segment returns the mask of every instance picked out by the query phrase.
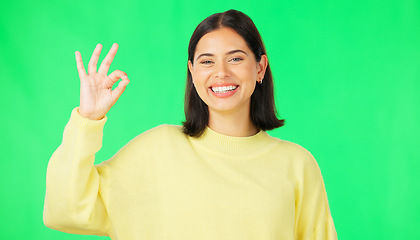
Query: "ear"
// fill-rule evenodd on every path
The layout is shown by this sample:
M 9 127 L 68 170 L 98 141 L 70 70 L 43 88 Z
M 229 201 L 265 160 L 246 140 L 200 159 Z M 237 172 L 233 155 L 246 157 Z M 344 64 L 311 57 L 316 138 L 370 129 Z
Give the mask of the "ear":
M 257 62 L 257 81 L 262 80 L 264 77 L 266 70 L 266 69 L 268 65 L 268 59 L 266 55 L 264 55 L 266 54 L 262 55 L 260 60 L 261 61 Z
M 189 59 L 188 62 L 188 68 L 192 76 L 193 76 L 193 65 L 191 61 Z

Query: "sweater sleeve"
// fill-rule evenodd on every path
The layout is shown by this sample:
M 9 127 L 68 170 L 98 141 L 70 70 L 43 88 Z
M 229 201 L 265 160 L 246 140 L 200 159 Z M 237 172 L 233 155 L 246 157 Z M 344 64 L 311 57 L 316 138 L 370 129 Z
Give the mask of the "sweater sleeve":
M 299 187 L 299 193 L 297 199 L 297 239 L 304 240 L 337 240 L 337 235 L 331 214 L 325 188 L 323 179 L 318 164 L 310 153 L 303 167 L 303 180 Z
M 101 185 L 101 181 L 106 173 L 105 169 L 94 166 L 95 153 L 98 152 L 102 144 L 103 128 L 107 118 L 97 121 L 88 119 L 81 116 L 78 112 L 78 108 L 75 108 L 72 112 L 70 119 L 65 128 L 61 144 L 51 157 L 47 168 L 46 193 L 44 207 L 44 224 L 48 227 L 64 232 L 80 234 L 101 235 L 108 235 L 110 223 L 104 201 L 106 197 Z

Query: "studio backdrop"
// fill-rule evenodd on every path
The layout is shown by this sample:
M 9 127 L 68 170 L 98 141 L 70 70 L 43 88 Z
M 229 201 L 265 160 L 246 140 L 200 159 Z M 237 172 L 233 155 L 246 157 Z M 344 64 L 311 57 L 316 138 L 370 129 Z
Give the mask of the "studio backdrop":
M 275 81 L 275 98 L 279 116 L 285 120 L 285 126 L 268 133 L 273 136 L 298 143 L 308 149 L 316 158 L 324 178 L 332 215 L 340 240 L 368 239 L 373 240 L 418 238 L 420 208 L 419 177 L 420 163 L 419 139 L 420 127 L 420 2 L 416 0 L 364 0 L 342 1 L 333 0 L 285 1 L 281 0 L 249 1 L 216 0 L 212 1 L 144 1 L 140 0 L 98 1 L 33 1 L 2 1 L 0 8 L 0 100 L 1 104 L 0 133 L 1 138 L 0 179 L 0 239 L 98 239 L 103 237 L 74 235 L 55 231 L 44 226 L 42 218 L 47 161 L 61 142 L 62 133 L 73 108 L 79 105 L 79 82 L 74 55 L 74 51 L 80 51 L 86 67 L 96 43 L 104 44 L 100 61 L 114 42 L 119 43 L 119 50 L 109 72 L 117 69 L 125 71 L 131 81 L 123 95 L 109 113 L 105 128 L 103 146 L 96 158 L 96 163 L 108 159 L 130 140 L 147 129 L 163 124 L 180 124 L 184 119 L 183 103 L 187 63 L 187 48 L 189 39 L 196 25 L 212 13 L 235 9 L 245 12 L 254 20 L 264 40 Z

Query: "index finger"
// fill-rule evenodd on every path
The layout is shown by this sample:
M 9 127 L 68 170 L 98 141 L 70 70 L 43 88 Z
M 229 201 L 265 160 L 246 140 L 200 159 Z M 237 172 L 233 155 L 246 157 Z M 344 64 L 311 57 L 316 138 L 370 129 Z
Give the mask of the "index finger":
M 102 62 L 98 71 L 98 73 L 101 73 L 106 75 L 109 70 L 111 64 L 115 56 L 118 49 L 118 44 L 116 43 L 114 43 L 106 56 Z
M 79 74 L 79 78 L 82 78 L 86 76 L 86 71 L 84 67 L 82 59 L 81 54 L 79 51 L 76 51 L 75 54 L 76 61 L 78 73 Z

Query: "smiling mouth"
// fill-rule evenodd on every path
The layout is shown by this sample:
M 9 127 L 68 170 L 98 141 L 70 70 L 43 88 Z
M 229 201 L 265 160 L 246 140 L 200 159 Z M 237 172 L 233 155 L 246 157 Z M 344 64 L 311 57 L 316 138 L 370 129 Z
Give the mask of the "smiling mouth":
M 233 91 L 237 88 L 238 88 L 238 85 L 234 85 L 236 86 L 227 86 L 215 87 L 211 87 L 211 90 L 215 93 L 225 93 Z

